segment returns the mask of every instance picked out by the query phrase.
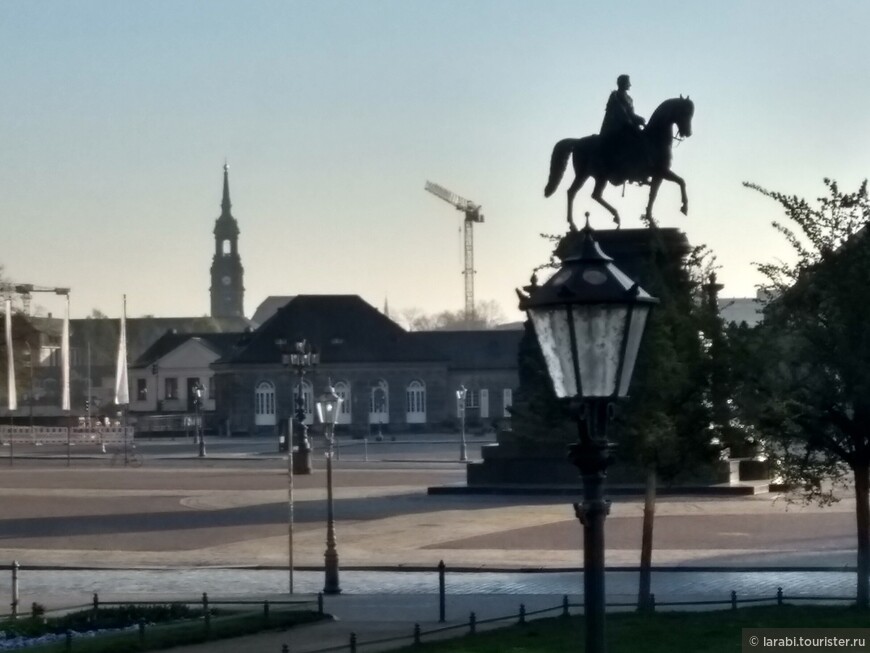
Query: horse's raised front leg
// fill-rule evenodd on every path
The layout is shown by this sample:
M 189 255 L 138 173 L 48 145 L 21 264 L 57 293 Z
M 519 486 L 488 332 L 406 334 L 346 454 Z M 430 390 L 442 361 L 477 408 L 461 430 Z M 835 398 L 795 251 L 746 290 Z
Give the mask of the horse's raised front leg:
M 668 170 L 663 174 L 663 178 L 679 185 L 681 192 L 681 197 L 682 201 L 681 212 L 686 216 L 688 212 L 688 201 L 686 187 L 684 180 L 672 171 Z
M 606 177 L 600 179 L 596 179 L 594 188 L 591 195 L 593 199 L 606 208 L 610 212 L 618 229 L 621 225 L 621 220 L 617 210 L 604 200 L 602 196 L 602 193 L 607 183 Z

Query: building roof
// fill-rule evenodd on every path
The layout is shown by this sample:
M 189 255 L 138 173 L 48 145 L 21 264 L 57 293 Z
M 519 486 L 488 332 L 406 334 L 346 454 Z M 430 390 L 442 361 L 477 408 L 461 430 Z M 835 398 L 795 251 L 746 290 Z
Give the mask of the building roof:
M 168 331 L 149 347 L 130 367 L 135 368 L 148 367 L 190 340 L 196 340 L 213 351 L 220 357 L 231 354 L 244 335 L 243 333 L 210 333 L 206 332 L 194 333 L 180 333 L 173 330 Z
M 263 324 L 277 312 L 277 310 L 286 305 L 295 296 L 269 296 L 260 303 L 251 319 L 255 326 L 259 326 Z
M 478 370 L 516 368 L 518 347 L 523 334 L 523 330 L 504 329 L 500 330 L 432 331 L 411 332 L 409 335 L 423 345 L 441 353 L 447 358 L 452 369 L 473 369 Z
M 204 316 L 198 317 L 156 318 L 152 317 L 132 318 L 126 319 L 128 361 L 135 361 L 166 332 L 173 330 L 179 333 L 232 333 L 237 335 L 250 328 L 251 322 L 243 317 L 226 317 L 220 318 Z M 91 353 L 91 362 L 92 366 L 109 365 L 114 366 L 117 357 L 120 326 L 120 319 L 106 318 L 70 319 L 70 345 L 83 351 L 89 348 Z M 28 322 L 37 330 L 52 337 L 60 338 L 63 320 L 59 318 L 49 317 L 29 317 Z
M 249 341 L 235 352 L 219 360 L 217 364 L 259 364 L 274 363 L 281 360 L 281 352 L 275 340 L 284 339 L 291 343 L 304 339 L 320 350 L 321 364 L 348 363 L 446 362 L 445 355 L 431 348 L 356 295 L 297 295 L 275 312 L 276 313 L 250 335 Z

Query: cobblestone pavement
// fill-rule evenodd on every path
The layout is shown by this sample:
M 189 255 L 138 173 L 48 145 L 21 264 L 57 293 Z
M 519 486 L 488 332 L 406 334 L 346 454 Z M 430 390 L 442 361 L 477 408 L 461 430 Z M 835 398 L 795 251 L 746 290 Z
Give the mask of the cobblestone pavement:
M 288 573 L 282 570 L 173 569 L 169 570 L 24 570 L 19 573 L 19 588 L 22 604 L 26 606 L 33 601 L 47 602 L 49 607 L 88 603 L 96 592 L 104 602 L 137 598 L 143 600 L 172 597 L 185 600 L 198 600 L 204 591 L 211 597 L 287 597 Z M 659 603 L 674 601 L 721 601 L 729 604 L 731 590 L 737 592 L 739 598 L 775 598 L 778 587 L 791 597 L 847 597 L 855 592 L 855 571 L 759 571 L 739 570 L 735 571 L 657 571 L 653 573 L 653 590 Z M 426 616 L 417 605 L 431 604 L 438 592 L 437 572 L 346 571 L 341 572 L 342 596 L 326 598 L 329 608 L 351 605 L 357 610 L 365 606 L 354 602 L 356 597 L 380 596 L 382 601 L 394 606 L 393 620 L 417 620 Z M 559 602 L 564 594 L 582 600 L 582 572 L 455 572 L 446 575 L 446 591 L 452 601 L 468 604 L 469 596 L 497 596 L 538 597 L 537 602 Z M 607 575 L 607 600 L 616 603 L 633 601 L 637 591 L 637 572 L 609 571 Z M 295 592 L 301 595 L 315 596 L 324 584 L 322 571 L 296 571 L 294 577 Z M 0 595 L 12 596 L 8 573 L 0 584 Z M 374 605 L 365 618 L 378 618 L 382 609 Z M 510 598 L 509 603 L 518 606 L 522 599 Z M 407 595 L 418 597 L 408 602 Z

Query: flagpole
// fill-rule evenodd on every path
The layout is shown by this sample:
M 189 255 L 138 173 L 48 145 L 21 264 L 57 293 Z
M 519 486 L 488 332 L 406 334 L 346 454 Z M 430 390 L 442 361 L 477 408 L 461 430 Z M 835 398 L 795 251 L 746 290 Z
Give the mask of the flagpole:
M 127 413 L 129 402 L 129 387 L 127 375 L 127 356 L 126 333 L 126 293 L 123 297 L 123 310 L 120 324 L 119 343 L 118 354 L 116 368 L 115 399 L 116 406 L 123 406 L 122 411 L 122 435 L 124 442 L 124 463 L 126 467 L 129 463 L 129 455 L 127 437 Z
M 10 417 L 10 425 L 14 425 L 14 411 L 17 410 L 17 392 L 15 380 L 14 365 L 14 358 L 12 332 L 12 322 L 11 299 L 7 298 L 5 302 L 6 319 L 5 324 L 5 331 L 7 354 L 7 379 L 8 405 Z M 14 435 L 10 435 L 9 445 L 10 456 L 9 454 L 10 466 L 14 466 Z

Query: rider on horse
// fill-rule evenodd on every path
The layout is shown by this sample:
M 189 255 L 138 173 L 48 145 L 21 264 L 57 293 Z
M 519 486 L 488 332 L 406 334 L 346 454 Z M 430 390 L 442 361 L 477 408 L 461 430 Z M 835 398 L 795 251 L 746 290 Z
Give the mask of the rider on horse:
M 626 180 L 644 182 L 648 177 L 649 158 L 640 128 L 646 123 L 645 119 L 635 113 L 632 98 L 627 94 L 631 86 L 629 75 L 622 74 L 617 79 L 617 89 L 610 94 L 600 132 L 602 140 L 602 154 L 614 174 L 610 182 L 620 184 Z

